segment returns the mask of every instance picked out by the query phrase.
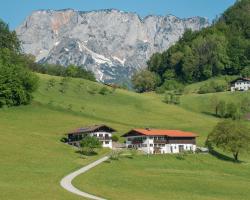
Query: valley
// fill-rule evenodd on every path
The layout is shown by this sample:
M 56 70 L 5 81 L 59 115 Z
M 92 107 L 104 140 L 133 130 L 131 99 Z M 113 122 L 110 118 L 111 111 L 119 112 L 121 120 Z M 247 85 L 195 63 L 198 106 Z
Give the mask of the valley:
M 0 195 L 1 199 L 83 199 L 62 189 L 59 184 L 62 177 L 74 170 L 95 160 L 107 152 L 104 148 L 98 155 L 84 158 L 71 146 L 63 144 L 60 140 L 66 132 L 80 126 L 104 123 L 109 125 L 118 130 L 118 136 L 134 127 L 156 127 L 192 131 L 198 134 L 198 145 L 203 146 L 207 135 L 220 119 L 204 114 L 185 109 L 180 106 L 169 105 L 162 102 L 161 97 L 152 93 L 138 94 L 124 90 L 108 88 L 111 92 L 102 96 L 98 91 L 104 86 L 98 83 L 79 79 L 69 79 L 64 94 L 60 90 L 62 86 L 61 82 L 63 78 L 46 75 L 39 75 L 40 79 L 39 88 L 34 95 L 34 100 L 32 105 L 0 109 L 1 151 L 0 171 L 0 186 L 3 190 Z M 218 159 L 210 155 L 188 155 L 183 161 L 174 156 L 153 156 L 149 158 L 137 155 L 132 159 L 124 158 L 120 160 L 102 164 L 86 174 L 80 176 L 73 182 L 77 187 L 111 199 L 116 199 L 115 194 L 120 194 L 117 190 L 145 199 L 144 192 L 147 187 L 142 190 L 140 183 L 149 182 L 148 186 L 153 185 L 156 196 L 147 195 L 148 199 L 155 199 L 167 195 L 172 195 L 177 199 L 181 199 L 181 195 L 187 195 L 188 191 L 175 195 L 168 190 L 158 191 L 159 180 L 172 180 L 169 176 L 174 177 L 178 174 L 188 173 L 187 179 L 175 179 L 174 184 L 184 187 L 186 184 L 192 191 L 196 185 L 191 186 L 188 181 L 200 180 L 210 192 L 217 192 L 216 188 L 209 183 L 209 178 L 217 173 L 223 173 L 225 177 L 218 180 L 218 185 L 232 180 L 236 181 L 235 184 L 244 185 L 240 193 L 243 199 L 247 199 L 247 192 L 245 188 L 249 182 L 245 180 L 249 174 L 244 172 L 249 170 L 249 156 L 245 155 L 240 158 L 245 162 L 238 164 Z M 223 192 L 205 197 L 202 199 L 227 199 Z M 138 177 L 138 183 L 125 186 L 119 181 L 133 179 L 133 177 Z M 55 85 L 48 89 L 48 83 L 51 79 L 55 80 Z M 142 174 L 152 171 L 153 179 Z M 200 199 L 199 192 L 189 198 Z M 97 185 L 99 189 L 102 184 L 102 189 L 97 191 L 90 185 Z M 107 179 L 111 169 L 114 180 Z M 203 95 L 192 97 L 198 101 Z M 128 172 L 123 171 L 123 167 L 128 167 Z M 109 187 L 110 180 L 115 186 Z M 228 190 L 229 186 L 224 186 L 224 190 Z M 122 179 L 125 175 L 129 175 L 126 179 Z M 191 173 L 194 169 L 198 173 Z M 208 172 L 203 173 L 204 169 Z M 232 175 L 227 176 L 228 172 Z M 243 173 L 245 178 L 241 177 Z

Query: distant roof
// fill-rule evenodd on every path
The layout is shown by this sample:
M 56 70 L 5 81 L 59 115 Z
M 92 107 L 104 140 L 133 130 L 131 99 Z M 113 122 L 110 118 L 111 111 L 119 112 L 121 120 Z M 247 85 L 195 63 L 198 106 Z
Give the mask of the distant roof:
M 68 134 L 74 134 L 85 133 L 89 133 L 102 130 L 106 130 L 110 132 L 115 132 L 116 130 L 103 124 L 99 125 L 95 125 L 84 127 L 78 128 L 74 130 L 69 132 Z
M 248 78 L 238 78 L 230 82 L 233 83 L 234 83 L 238 81 L 239 80 L 246 81 L 250 81 L 250 77 Z
M 168 130 L 152 129 L 134 129 L 123 135 L 123 137 L 126 137 L 134 133 L 137 133 L 142 135 L 151 136 L 160 136 L 177 137 L 197 137 L 197 135 L 191 132 L 186 132 L 178 130 Z

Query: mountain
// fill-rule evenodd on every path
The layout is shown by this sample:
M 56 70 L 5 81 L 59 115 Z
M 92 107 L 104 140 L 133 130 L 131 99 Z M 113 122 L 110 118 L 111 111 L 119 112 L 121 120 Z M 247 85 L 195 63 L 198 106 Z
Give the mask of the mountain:
M 164 16 L 155 16 L 151 15 L 141 19 L 137 14 L 120 11 L 115 9 L 84 12 L 77 11 L 70 9 L 65 10 L 41 10 L 33 12 L 16 30 L 18 36 L 22 43 L 22 47 L 25 53 L 29 54 L 33 54 L 38 62 L 43 63 L 60 64 L 66 66 L 70 64 L 78 65 L 94 72 L 97 80 L 104 82 L 122 82 L 128 80 L 132 73 L 137 70 L 146 66 L 146 62 L 153 53 L 164 51 L 176 42 L 183 34 L 186 29 L 199 30 L 209 25 L 208 20 L 200 17 L 196 17 L 185 19 L 180 19 L 172 15 Z

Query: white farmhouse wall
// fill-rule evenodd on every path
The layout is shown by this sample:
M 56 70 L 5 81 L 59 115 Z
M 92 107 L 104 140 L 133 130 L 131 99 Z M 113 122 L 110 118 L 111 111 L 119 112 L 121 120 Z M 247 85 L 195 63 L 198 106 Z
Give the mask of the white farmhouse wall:
M 153 154 L 154 152 L 154 147 L 159 147 L 162 154 L 169 153 L 180 153 L 180 146 L 183 146 L 184 151 L 191 151 L 195 152 L 196 148 L 196 145 L 192 144 L 154 144 L 154 137 L 150 136 L 131 136 L 126 138 L 126 147 L 137 148 L 137 149 L 142 151 L 145 153 L 149 154 Z M 146 138 L 144 139 L 142 144 L 132 144 L 132 140 L 136 139 L 137 138 Z
M 250 90 L 250 81 L 236 81 L 231 87 L 231 91 L 242 90 L 240 91 L 245 91 Z
M 103 137 L 108 137 L 111 139 L 109 140 L 104 140 L 102 141 L 101 139 L 102 145 L 102 147 L 111 148 L 112 150 L 112 138 L 111 140 L 112 134 L 108 132 L 101 131 L 99 132 L 94 132 L 89 135 L 93 137 L 94 136 L 98 138 Z

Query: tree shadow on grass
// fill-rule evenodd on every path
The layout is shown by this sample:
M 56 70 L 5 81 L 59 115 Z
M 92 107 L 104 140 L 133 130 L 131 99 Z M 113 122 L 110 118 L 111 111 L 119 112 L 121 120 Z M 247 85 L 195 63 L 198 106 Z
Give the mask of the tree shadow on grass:
M 219 118 L 221 117 L 218 117 L 215 113 L 204 111 L 201 113 L 214 117 Z
M 98 153 L 94 151 L 90 152 L 86 151 L 76 150 L 75 153 L 86 156 L 93 156 L 98 155 Z
M 214 150 L 211 150 L 209 151 L 210 155 L 211 155 L 217 158 L 217 159 L 229 162 L 238 163 L 242 163 L 242 161 L 235 161 L 235 159 L 233 159 L 233 158 L 226 155 L 220 153 Z

